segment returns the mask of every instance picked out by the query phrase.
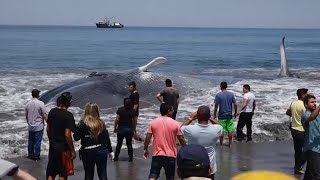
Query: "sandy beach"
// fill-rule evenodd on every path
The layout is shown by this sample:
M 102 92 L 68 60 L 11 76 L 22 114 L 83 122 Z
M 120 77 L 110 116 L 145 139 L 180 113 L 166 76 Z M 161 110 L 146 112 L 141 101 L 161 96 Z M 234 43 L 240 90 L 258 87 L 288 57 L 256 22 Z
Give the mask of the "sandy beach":
M 283 172 L 290 175 L 293 175 L 293 166 L 294 162 L 293 153 L 293 146 L 291 141 L 275 141 L 277 142 L 257 143 L 250 142 L 248 143 L 244 142 L 240 143 L 234 143 L 231 150 L 227 146 L 217 147 L 217 158 L 218 170 L 216 174 L 216 180 L 228 180 L 233 176 L 245 171 L 261 169 L 274 170 Z M 146 160 L 142 158 L 142 148 L 134 149 L 134 159 L 131 163 L 127 161 L 127 151 L 122 149 L 118 163 L 117 162 L 108 161 L 108 176 L 109 180 L 121 180 L 125 179 L 138 180 L 147 179 L 149 172 L 151 161 L 151 157 Z M 20 165 L 20 167 L 39 179 L 45 179 L 45 173 L 47 162 L 47 157 L 43 156 L 41 160 L 37 162 L 35 162 L 23 157 L 10 159 L 8 160 Z M 82 163 L 77 156 L 75 163 L 75 175 L 68 177 L 72 180 L 84 179 L 84 172 Z M 164 180 L 165 178 L 163 171 L 159 179 Z M 95 179 L 98 179 L 97 174 L 95 174 Z M 300 175 L 295 177 L 300 178 Z M 9 179 L 8 177 L 3 179 Z

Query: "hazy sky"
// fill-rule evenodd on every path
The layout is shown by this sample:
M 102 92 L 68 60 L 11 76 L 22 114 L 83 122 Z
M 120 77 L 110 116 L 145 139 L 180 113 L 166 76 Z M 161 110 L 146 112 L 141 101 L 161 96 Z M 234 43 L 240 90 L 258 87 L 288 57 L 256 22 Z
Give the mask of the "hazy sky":
M 230 27 L 275 28 L 320 28 L 320 0 L 0 0 L 0 24 L 29 25 L 82 25 L 89 26 L 94 25 L 95 21 L 100 20 L 107 16 L 112 17 L 126 26 L 158 26 L 189 27 Z

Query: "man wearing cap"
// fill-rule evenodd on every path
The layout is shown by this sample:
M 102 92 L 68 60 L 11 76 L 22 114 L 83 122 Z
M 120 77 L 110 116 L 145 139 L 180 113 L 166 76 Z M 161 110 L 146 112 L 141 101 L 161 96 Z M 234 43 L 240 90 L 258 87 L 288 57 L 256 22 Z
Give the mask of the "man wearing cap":
M 48 115 L 48 126 L 49 150 L 48 165 L 47 163 L 46 175 L 48 180 L 54 180 L 57 174 L 59 176 L 59 180 L 63 180 L 68 178 L 69 173 L 67 171 L 64 159 L 65 157 L 65 152 L 71 152 L 71 159 L 74 159 L 76 156 L 71 132 L 75 132 L 76 130 L 75 120 L 73 114 L 67 110 L 71 105 L 72 100 L 72 96 L 70 92 L 65 92 L 61 94 L 59 102 L 57 107 L 51 109 Z
M 151 139 L 153 135 L 152 159 L 149 177 L 149 180 L 154 180 L 158 179 L 161 171 L 162 167 L 165 169 L 166 179 L 169 180 L 173 180 L 175 175 L 175 162 L 177 153 L 176 140 L 178 139 L 181 145 L 185 145 L 185 140 L 181 132 L 180 127 L 180 123 L 177 121 L 172 119 L 171 116 L 174 110 L 172 106 L 163 103 L 160 107 L 161 116 L 151 121 L 148 130 L 145 140 L 144 147 L 144 158 L 146 159 L 148 156 L 148 147 Z
M 308 93 L 308 89 L 302 88 L 303 89 L 298 89 L 297 92 L 298 99 L 292 102 L 286 112 L 286 116 L 287 115 L 291 117 L 291 124 L 290 128 L 293 140 L 295 155 L 294 153 L 295 158 L 295 162 L 294 171 L 295 174 L 300 174 L 305 173 L 302 171 L 303 165 L 304 165 L 306 161 L 305 157 L 303 153 L 303 149 L 305 137 L 305 131 L 303 126 L 301 122 L 301 119 L 306 109 L 303 102 L 304 98 L 307 94 Z
M 200 106 L 197 111 L 197 112 L 191 114 L 190 118 L 184 122 L 182 126 L 181 125 L 181 130 L 185 137 L 188 141 L 188 144 L 197 144 L 202 146 L 206 148 L 207 153 L 210 158 L 210 161 L 212 170 L 209 177 L 213 180 L 214 179 L 214 175 L 217 170 L 216 159 L 216 155 L 215 150 L 216 144 L 223 131 L 222 127 L 217 120 L 213 119 L 210 119 L 210 108 L 206 106 Z M 198 119 L 198 123 L 196 123 L 192 125 L 190 125 L 193 120 L 196 120 L 194 119 Z M 209 119 L 210 121 L 212 124 L 209 123 Z
M 203 146 L 192 144 L 184 146 L 180 149 L 177 155 L 177 173 L 180 178 L 184 180 L 209 180 L 211 179 L 207 178 L 211 171 L 209 157 L 207 151 Z
M 43 137 L 44 123 L 44 121 L 47 121 L 47 111 L 43 102 L 39 100 L 38 100 L 40 92 L 39 90 L 33 88 L 32 93 L 32 100 L 30 100 L 27 104 L 25 108 L 26 116 L 26 120 L 28 124 L 28 158 L 32 159 L 37 161 L 40 160 L 41 142 Z

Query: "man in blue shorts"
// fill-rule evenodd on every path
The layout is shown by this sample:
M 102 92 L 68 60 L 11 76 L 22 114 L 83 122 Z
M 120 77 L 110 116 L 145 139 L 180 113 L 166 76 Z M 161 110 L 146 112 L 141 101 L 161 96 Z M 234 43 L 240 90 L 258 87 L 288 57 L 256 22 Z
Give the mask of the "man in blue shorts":
M 223 132 L 227 132 L 228 133 L 229 141 L 229 147 L 231 147 L 234 127 L 233 128 L 232 109 L 232 104 L 234 107 L 234 118 L 236 118 L 237 114 L 237 107 L 234 95 L 231 92 L 227 91 L 227 83 L 225 82 L 221 82 L 220 86 L 221 92 L 220 92 L 215 96 L 214 103 L 215 103 L 214 110 L 214 119 L 216 119 L 217 115 L 217 111 L 219 107 L 219 110 L 218 119 L 220 123 L 223 128 Z M 224 133 L 223 133 L 220 138 L 220 146 L 221 144 L 222 146 L 224 137 Z

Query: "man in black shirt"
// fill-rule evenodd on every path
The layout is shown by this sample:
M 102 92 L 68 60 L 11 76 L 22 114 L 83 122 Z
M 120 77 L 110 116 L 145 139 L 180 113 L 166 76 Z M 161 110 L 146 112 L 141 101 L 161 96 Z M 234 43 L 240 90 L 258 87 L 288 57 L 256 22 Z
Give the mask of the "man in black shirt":
M 56 175 L 59 175 L 59 179 L 67 179 L 68 173 L 64 164 L 62 154 L 67 151 L 71 151 L 71 157 L 73 160 L 76 156 L 72 138 L 71 131 L 74 132 L 76 128 L 74 117 L 72 113 L 67 110 L 70 106 L 72 97 L 69 92 L 64 92 L 60 97 L 60 103 L 58 107 L 51 109 L 48 115 L 48 123 L 47 127 L 49 140 L 49 156 L 47 168 L 46 172 L 48 180 L 54 180 Z
M 139 114 L 139 94 L 136 89 L 136 83 L 133 81 L 128 84 L 129 88 L 129 90 L 131 93 L 129 97 L 133 105 L 134 113 L 135 111 L 134 120 L 134 139 L 139 141 L 143 141 L 141 137 L 137 134 L 136 130 L 137 122 Z
M 176 119 L 177 109 L 178 111 L 179 99 L 179 91 L 172 87 L 172 81 L 169 79 L 167 79 L 165 80 L 166 88 L 161 91 L 157 94 L 157 99 L 158 99 L 160 103 L 165 103 L 173 107 L 174 109 L 174 111 L 171 118 L 174 119 Z M 161 98 L 162 95 L 162 100 Z

